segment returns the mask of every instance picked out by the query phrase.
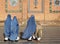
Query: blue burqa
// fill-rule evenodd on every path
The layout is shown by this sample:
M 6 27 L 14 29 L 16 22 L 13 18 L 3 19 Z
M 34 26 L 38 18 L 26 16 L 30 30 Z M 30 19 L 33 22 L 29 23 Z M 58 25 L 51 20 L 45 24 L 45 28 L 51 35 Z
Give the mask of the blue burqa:
M 10 36 L 11 28 L 11 17 L 8 13 L 7 19 L 5 20 L 4 27 L 4 31 L 5 37 L 9 37 Z
M 24 31 L 22 37 L 24 39 L 28 39 L 30 37 L 35 33 L 36 29 L 36 25 L 34 16 L 32 15 L 29 19 L 27 23 L 26 29 Z
M 11 31 L 10 40 L 16 40 L 18 36 L 19 29 L 19 25 L 16 17 L 15 15 L 13 19 L 11 22 Z

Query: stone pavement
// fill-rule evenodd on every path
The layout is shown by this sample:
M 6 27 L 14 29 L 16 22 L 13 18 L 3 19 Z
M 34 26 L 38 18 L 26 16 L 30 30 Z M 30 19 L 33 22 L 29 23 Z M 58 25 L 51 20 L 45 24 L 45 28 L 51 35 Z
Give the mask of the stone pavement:
M 4 42 L 4 38 L 3 34 L 4 30 L 4 26 L 0 26 L 0 44 L 60 44 L 60 26 L 43 26 L 43 30 L 42 39 L 40 41 L 32 40 L 33 41 L 21 40 L 21 39 L 17 42 L 9 42 L 11 41 Z M 25 27 L 24 26 L 20 26 L 19 32 L 19 36 L 20 36 L 20 32 L 22 32 L 23 31 Z

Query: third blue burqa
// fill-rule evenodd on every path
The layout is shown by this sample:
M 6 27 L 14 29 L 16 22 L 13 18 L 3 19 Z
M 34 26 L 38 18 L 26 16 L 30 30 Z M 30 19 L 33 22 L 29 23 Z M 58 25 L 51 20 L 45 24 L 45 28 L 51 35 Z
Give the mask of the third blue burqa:
M 11 31 L 10 40 L 16 40 L 18 36 L 19 29 L 19 25 L 16 17 L 15 15 L 13 19 L 11 22 Z
M 32 15 L 27 22 L 27 24 L 26 28 L 23 33 L 22 37 L 23 39 L 27 39 L 33 35 L 35 33 L 36 29 L 36 25 L 34 16 Z

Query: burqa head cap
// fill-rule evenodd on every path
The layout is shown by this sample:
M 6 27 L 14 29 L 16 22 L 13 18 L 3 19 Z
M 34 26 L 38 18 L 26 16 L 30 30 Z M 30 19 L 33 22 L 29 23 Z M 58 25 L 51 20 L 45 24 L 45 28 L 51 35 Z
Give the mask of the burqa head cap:
M 12 15 L 8 14 L 7 18 L 11 18 L 11 16 Z
M 13 21 L 16 23 L 18 23 L 16 16 L 14 16 Z
M 17 19 L 15 15 L 13 18 L 14 21 L 17 21 Z
M 35 19 L 34 15 L 31 15 L 31 22 L 35 22 Z
M 34 17 L 34 15 L 31 15 L 31 17 Z

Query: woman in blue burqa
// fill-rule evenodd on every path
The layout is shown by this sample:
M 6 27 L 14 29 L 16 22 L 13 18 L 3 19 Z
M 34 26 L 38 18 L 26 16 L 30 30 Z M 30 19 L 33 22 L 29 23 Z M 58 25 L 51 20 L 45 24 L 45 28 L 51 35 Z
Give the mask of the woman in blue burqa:
M 32 15 L 27 22 L 27 24 L 26 28 L 23 33 L 22 38 L 23 39 L 32 40 L 32 36 L 33 36 L 36 30 L 36 25 L 34 15 Z
M 11 22 L 11 34 L 9 39 L 12 41 L 16 41 L 14 40 L 18 41 L 19 39 L 18 35 L 19 31 L 19 26 L 16 16 L 14 16 L 13 20 Z
M 5 21 L 4 26 L 4 33 L 5 37 L 4 40 L 8 40 L 9 36 L 10 38 L 11 30 L 11 15 L 9 13 Z

